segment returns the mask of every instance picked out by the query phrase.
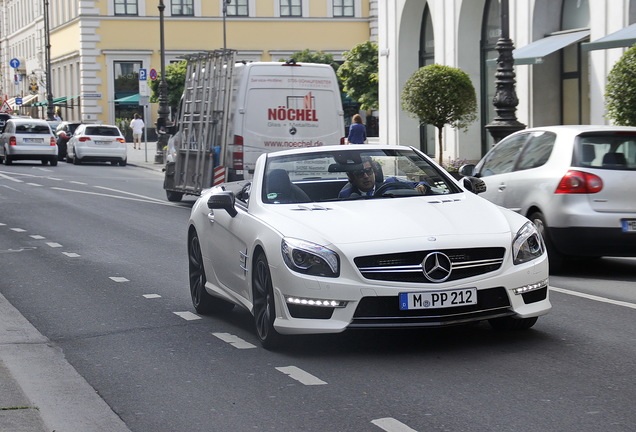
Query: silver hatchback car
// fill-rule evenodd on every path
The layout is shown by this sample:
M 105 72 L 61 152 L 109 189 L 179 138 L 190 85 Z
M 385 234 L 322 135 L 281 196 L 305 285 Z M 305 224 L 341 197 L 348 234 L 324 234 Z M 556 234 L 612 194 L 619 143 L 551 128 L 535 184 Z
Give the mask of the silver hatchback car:
M 24 118 L 11 118 L 6 121 L 3 131 L 0 135 L 0 161 L 4 161 L 5 165 L 10 165 L 15 160 L 39 160 L 44 164 L 49 163 L 53 166 L 57 165 L 58 148 L 56 144 L 56 139 L 48 123 L 44 120 Z
M 636 127 L 582 126 L 539 127 L 520 131 L 507 137 L 491 149 L 477 165 L 465 165 L 460 170 L 461 175 L 473 175 L 484 180 L 487 189 L 481 196 L 499 205 L 516 211 L 532 220 L 542 233 L 547 246 L 551 270 L 558 270 L 567 258 L 613 256 L 636 257 Z
M 72 162 L 77 165 L 81 163 L 90 161 L 109 162 L 114 165 L 118 164 L 124 167 L 127 163 L 127 147 L 125 139 L 118 127 L 112 125 L 92 124 L 80 124 L 77 128 L 67 144 L 66 162 Z

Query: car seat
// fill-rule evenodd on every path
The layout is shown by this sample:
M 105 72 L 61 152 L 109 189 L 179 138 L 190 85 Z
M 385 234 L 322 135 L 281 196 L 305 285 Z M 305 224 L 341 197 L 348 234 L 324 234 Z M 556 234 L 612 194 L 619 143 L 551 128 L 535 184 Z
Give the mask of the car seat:
M 292 183 L 286 170 L 280 169 L 275 169 L 267 174 L 265 186 L 265 192 L 264 201 L 268 203 L 302 203 L 311 202 L 311 200 L 307 194 L 298 186 Z
M 603 156 L 602 165 L 605 168 L 627 168 L 627 162 L 624 153 L 608 153 Z

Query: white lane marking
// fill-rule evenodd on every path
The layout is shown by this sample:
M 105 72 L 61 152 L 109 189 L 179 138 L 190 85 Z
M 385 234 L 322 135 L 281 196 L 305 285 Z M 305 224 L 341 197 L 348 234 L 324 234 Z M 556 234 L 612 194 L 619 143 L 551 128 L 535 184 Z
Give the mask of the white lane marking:
M 193 320 L 197 320 L 202 319 L 201 317 L 191 312 L 173 312 L 173 313 L 182 318 L 188 321 Z
M 133 201 L 144 202 L 174 207 L 180 208 L 184 208 L 189 211 L 192 211 L 188 207 L 184 207 L 180 205 L 168 202 L 164 202 L 160 200 L 151 199 L 151 198 L 146 199 L 142 199 L 129 197 L 106 194 L 88 191 L 82 191 L 63 188 L 55 187 L 50 188 L 56 190 L 84 194 L 100 196 Z
M 45 239 L 46 237 L 39 235 L 30 235 L 31 238 L 38 240 Z
M 328 382 L 323 381 L 318 378 L 299 368 L 294 366 L 288 366 L 286 367 L 276 367 L 277 370 L 283 373 L 300 382 L 305 385 L 324 385 Z
M 27 183 L 27 185 L 39 187 L 43 187 L 42 186 L 41 184 L 33 183 Z
M 47 179 L 55 181 L 62 181 L 63 179 L 51 177 L 47 177 Z
M 84 182 L 74 181 L 70 181 L 70 183 L 80 185 L 86 185 L 88 184 Z
M 132 193 L 116 189 L 109 188 L 101 186 L 95 186 L 95 188 L 100 189 L 106 190 L 119 193 L 125 194 L 136 197 L 159 202 L 165 202 L 164 200 L 160 199 L 158 199 L 146 196 Z
M 598 296 L 582 293 L 565 289 L 564 289 L 551 286 L 548 288 L 552 291 L 554 291 L 569 295 L 576 296 L 600 302 L 636 309 L 636 304 L 623 301 L 620 301 Z
M 47 245 L 53 248 L 57 248 L 62 247 L 62 245 L 58 243 L 52 242 L 46 242 Z
M 17 179 L 10 176 L 4 175 L 5 174 L 0 174 L 0 177 L 17 183 L 22 183 L 25 181 Z
M 150 299 L 161 298 L 161 295 L 155 294 L 144 294 L 143 297 L 147 299 Z
M 26 232 L 26 230 L 25 229 L 17 228 L 11 228 L 12 231 L 19 232 Z
M 237 336 L 227 333 L 211 333 L 216 337 L 223 341 L 228 343 L 238 349 L 247 349 L 256 348 L 256 346 L 242 339 Z
M 68 257 L 74 258 L 78 257 L 82 256 L 76 253 L 66 252 L 61 252 Z
M 7 185 L 0 185 L 1 186 L 7 189 L 9 189 L 16 192 L 19 192 L 19 190 L 15 188 L 11 187 Z
M 371 423 L 388 432 L 417 432 L 417 431 L 404 424 L 393 418 L 387 418 L 376 419 L 371 421 Z
M 125 282 L 129 282 L 129 280 L 127 278 L 123 277 L 109 277 L 109 279 L 114 280 L 112 281 L 120 283 Z
M 6 224 L 2 223 L 0 223 L 0 226 L 6 226 Z

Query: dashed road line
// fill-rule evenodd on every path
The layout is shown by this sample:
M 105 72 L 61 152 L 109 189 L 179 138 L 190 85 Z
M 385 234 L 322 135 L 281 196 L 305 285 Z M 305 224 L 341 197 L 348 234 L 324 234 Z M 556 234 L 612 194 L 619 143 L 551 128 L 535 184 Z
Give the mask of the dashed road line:
M 26 232 L 26 230 L 21 228 L 11 228 L 12 231 L 21 233 L 22 232 Z
M 288 375 L 292 379 L 296 380 L 305 385 L 326 385 L 326 382 L 303 370 L 297 367 L 293 366 L 288 366 L 284 367 L 276 367 L 276 370 Z
M 155 294 L 144 294 L 143 297 L 147 299 L 152 299 L 161 298 L 161 295 Z
M 195 320 L 203 319 L 201 317 L 191 312 L 172 312 L 176 315 L 188 321 Z
M 237 336 L 227 333 L 211 333 L 216 337 L 238 349 L 249 349 L 256 348 L 256 346 L 242 339 Z
M 404 424 L 393 418 L 388 417 L 386 418 L 377 419 L 371 421 L 371 423 L 388 432 L 417 432 L 417 431 Z
M 636 309 L 636 304 L 628 302 L 616 300 L 611 299 L 594 295 L 583 293 L 578 292 L 556 287 L 550 286 L 549 289 L 556 292 L 588 299 L 591 300 L 626 307 Z
M 34 238 L 32 239 L 39 240 L 46 239 L 46 237 L 39 235 L 31 235 L 28 237 Z
M 43 185 L 35 183 L 26 183 L 26 184 L 31 186 L 42 187 Z
M 47 245 L 52 248 L 58 248 L 62 247 L 62 245 L 58 243 L 54 242 L 46 242 Z
M 113 280 L 115 282 L 121 283 L 125 282 L 129 282 L 129 280 L 127 278 L 123 277 L 109 277 L 109 279 Z
M 78 253 L 66 252 L 61 252 L 68 257 L 74 258 L 79 257 L 82 255 L 76 254 Z

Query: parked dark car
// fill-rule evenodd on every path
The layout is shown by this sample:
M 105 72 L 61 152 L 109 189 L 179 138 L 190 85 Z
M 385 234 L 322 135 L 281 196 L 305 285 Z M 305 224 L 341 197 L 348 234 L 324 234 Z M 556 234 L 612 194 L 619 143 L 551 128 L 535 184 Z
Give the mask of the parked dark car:
M 0 134 L 4 128 L 5 125 L 7 120 L 12 118 L 14 117 L 9 114 L 5 113 L 0 113 Z
M 65 160 L 67 153 L 67 144 L 73 134 L 81 122 L 62 121 L 55 130 L 55 134 L 57 138 L 58 152 L 58 160 Z

